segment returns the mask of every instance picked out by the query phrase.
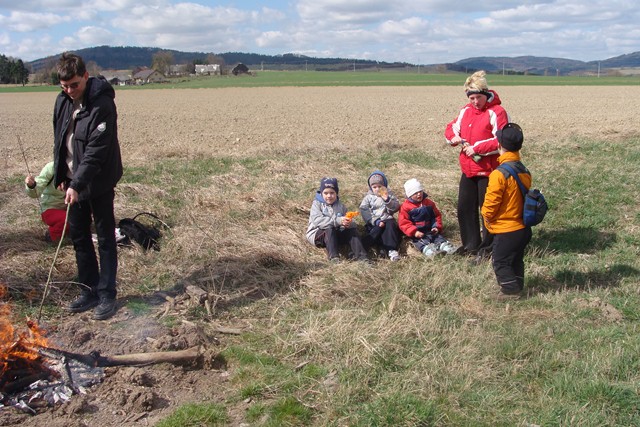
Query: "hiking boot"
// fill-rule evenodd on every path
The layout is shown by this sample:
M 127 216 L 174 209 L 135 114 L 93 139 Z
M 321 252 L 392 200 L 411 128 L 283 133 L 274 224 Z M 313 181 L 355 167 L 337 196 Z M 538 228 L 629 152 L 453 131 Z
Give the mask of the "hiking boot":
M 107 319 L 113 315 L 116 311 L 117 306 L 115 298 L 111 297 L 101 297 L 94 311 L 93 316 L 93 320 L 103 320 Z
M 69 304 L 68 310 L 73 313 L 79 313 L 84 312 L 98 305 L 100 301 L 98 297 L 94 294 L 89 292 L 83 292 L 76 299 Z
M 400 256 L 399 252 L 396 250 L 390 250 L 388 253 L 388 254 L 390 261 L 399 261 L 401 257 Z

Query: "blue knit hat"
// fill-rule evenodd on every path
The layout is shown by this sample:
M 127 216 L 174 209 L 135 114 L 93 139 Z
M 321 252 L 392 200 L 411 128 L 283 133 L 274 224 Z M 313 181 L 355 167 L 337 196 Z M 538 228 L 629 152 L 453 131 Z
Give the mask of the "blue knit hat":
M 338 195 L 339 191 L 338 182 L 337 178 L 333 178 L 325 177 L 321 179 L 319 188 L 318 193 L 322 193 L 326 188 L 332 188 Z

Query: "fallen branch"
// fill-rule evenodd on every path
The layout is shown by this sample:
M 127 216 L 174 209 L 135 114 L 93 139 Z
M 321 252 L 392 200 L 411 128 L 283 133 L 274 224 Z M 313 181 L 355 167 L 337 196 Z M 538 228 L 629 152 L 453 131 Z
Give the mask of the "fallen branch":
M 204 352 L 200 345 L 188 349 L 177 351 L 170 351 L 146 353 L 138 353 L 110 356 L 103 356 L 97 355 L 97 366 L 103 367 L 114 366 L 131 366 L 147 364 L 164 363 L 172 363 L 177 364 L 191 362 L 195 361 Z
M 88 366 L 93 367 L 130 366 L 153 364 L 158 363 L 171 363 L 178 364 L 192 362 L 196 361 L 203 353 L 204 349 L 200 346 L 196 346 L 191 348 L 183 350 L 145 353 L 138 353 L 110 356 L 101 356 L 97 351 L 90 354 L 79 354 L 57 349 L 47 348 L 40 349 L 40 353 L 47 356 L 64 357 L 76 360 Z

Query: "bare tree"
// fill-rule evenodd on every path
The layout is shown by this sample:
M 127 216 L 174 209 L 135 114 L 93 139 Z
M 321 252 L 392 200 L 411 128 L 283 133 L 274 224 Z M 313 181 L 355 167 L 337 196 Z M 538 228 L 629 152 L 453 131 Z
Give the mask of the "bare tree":
M 170 68 L 175 62 L 174 57 L 172 53 L 168 51 L 160 51 L 153 55 L 152 64 L 152 68 L 161 73 L 165 75 L 169 75 Z
M 90 76 L 96 76 L 100 74 L 101 70 L 101 69 L 95 61 L 88 61 L 86 64 L 86 68 Z
M 214 54 L 208 54 L 205 61 L 206 64 L 219 64 L 221 69 L 225 64 L 225 62 L 223 58 Z

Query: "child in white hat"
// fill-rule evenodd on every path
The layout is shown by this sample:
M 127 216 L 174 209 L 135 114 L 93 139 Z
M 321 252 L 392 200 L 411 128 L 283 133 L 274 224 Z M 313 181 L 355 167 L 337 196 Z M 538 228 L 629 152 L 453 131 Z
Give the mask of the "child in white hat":
M 422 185 L 417 179 L 413 178 L 405 182 L 404 186 L 406 197 L 407 197 L 400 208 L 398 219 L 399 227 L 402 232 L 411 239 L 414 246 L 428 258 L 432 258 L 439 254 L 453 255 L 459 252 L 460 248 L 453 245 L 442 236 L 442 219 L 441 214 L 436 205 L 426 194 Z

